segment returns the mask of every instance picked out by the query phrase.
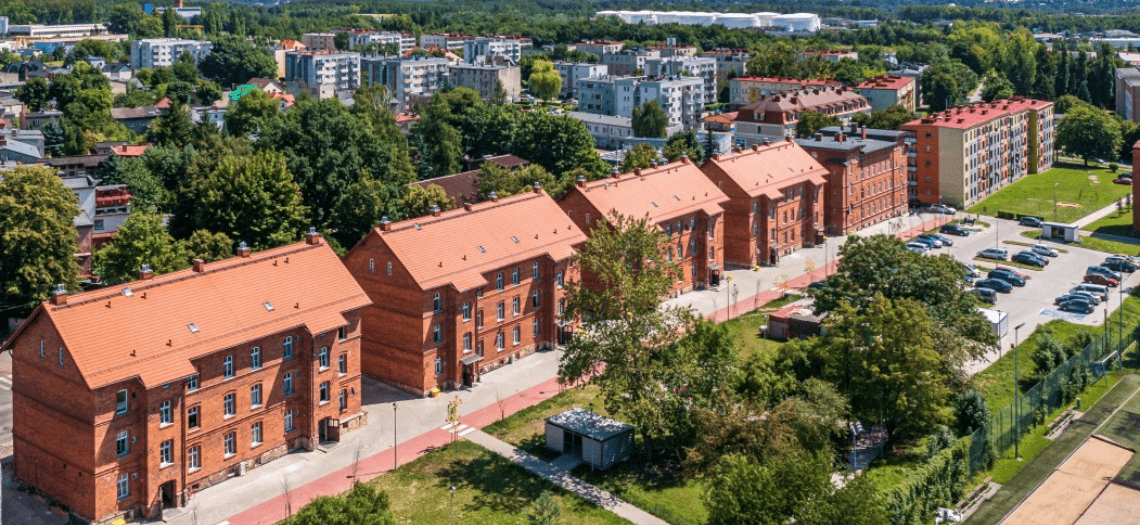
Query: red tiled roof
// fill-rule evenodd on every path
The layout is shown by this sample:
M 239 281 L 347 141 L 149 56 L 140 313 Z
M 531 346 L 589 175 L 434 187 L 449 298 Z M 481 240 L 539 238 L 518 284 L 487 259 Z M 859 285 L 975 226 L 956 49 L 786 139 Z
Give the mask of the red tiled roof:
M 904 124 L 901 129 L 907 129 L 924 126 L 931 126 L 958 129 L 968 129 L 1005 116 L 1028 110 L 1041 110 L 1054 104 L 1048 101 L 1015 97 L 1007 100 L 1000 100 L 989 103 L 978 103 L 955 107 Z
M 111 147 L 111 151 L 121 157 L 141 157 L 150 146 L 147 144 L 131 145 L 127 145 L 115 146 Z
M 326 242 L 315 245 L 301 243 L 206 264 L 203 273 L 189 269 L 109 288 L 69 296 L 66 305 L 56 306 L 45 300 L 31 316 L 44 315 L 56 327 L 71 358 L 91 389 L 137 377 L 148 389 L 195 373 L 191 360 L 243 343 L 303 325 L 313 333 L 321 333 L 344 323 L 342 312 L 360 309 L 371 302 Z M 19 329 L 4 345 L 9 346 L 20 333 Z M 188 325 L 194 324 L 198 332 L 192 332 Z M 31 325 L 31 318 L 21 326 Z M 271 312 L 264 303 L 272 304 Z
M 694 165 L 686 161 L 680 161 L 653 168 L 643 169 L 630 173 L 586 183 L 584 188 L 576 186 L 570 191 L 578 192 L 598 210 L 607 215 L 613 212 L 633 218 L 647 217 L 654 223 L 700 210 L 712 215 L 723 212 L 721 204 L 728 202 L 728 197 Z
M 725 155 L 714 156 L 701 168 L 705 170 L 717 169 L 722 172 L 743 191 L 751 197 L 765 195 L 771 198 L 779 198 L 782 194 L 781 190 L 791 185 L 808 181 L 818 186 L 825 183 L 828 171 L 805 150 L 794 142 L 783 141 L 764 146 L 758 146 Z
M 374 229 L 423 290 L 450 285 L 463 292 L 486 284 L 483 273 L 520 261 L 546 255 L 557 261 L 566 259 L 573 255 L 574 247 L 586 241 L 586 236 L 566 215 L 564 211 L 547 194 L 528 193 L 475 204 L 441 213 L 437 216 L 427 216 L 392 224 L 387 232 L 383 227 Z
M 720 114 L 707 116 L 702 119 L 706 122 L 718 122 L 728 124 L 730 124 L 737 118 L 738 112 L 727 112 Z
M 416 121 L 420 119 L 420 115 L 417 114 L 402 113 L 395 115 L 395 121 L 399 124 L 403 123 L 408 122 Z
M 172 105 L 172 101 L 169 97 L 165 97 L 159 101 L 154 106 L 160 110 L 166 110 L 170 109 Z
M 436 185 L 441 187 L 449 198 L 451 198 L 457 205 L 461 205 L 467 202 L 475 202 L 477 195 L 477 186 L 479 170 L 472 170 L 455 174 L 414 182 L 408 185 L 421 187 L 426 189 L 429 185 Z
M 265 91 L 268 86 L 272 83 L 277 83 L 273 79 L 257 77 L 250 79 L 246 84 L 255 86 L 261 90 Z
M 855 87 L 858 89 L 885 89 L 898 90 L 912 83 L 916 80 L 912 77 L 886 76 L 878 76 L 869 79 Z
M 870 108 L 865 97 L 848 88 L 813 88 L 766 95 L 755 102 L 745 106 L 739 112 L 736 120 L 752 122 L 782 122 L 778 115 L 790 113 L 801 113 L 805 111 L 816 111 L 842 114 Z M 843 106 L 850 106 L 846 110 Z
M 801 79 L 790 77 L 757 77 L 747 76 L 745 77 L 739 77 L 732 80 L 756 82 L 779 83 L 798 84 L 808 86 L 822 86 L 839 85 L 840 83 L 834 80 L 828 79 Z
M 491 162 L 503 168 L 525 167 L 531 163 L 527 160 L 510 154 L 505 154 L 503 155 L 493 156 L 475 160 L 480 160 L 483 162 Z
M 279 99 L 284 101 L 287 107 L 292 107 L 295 103 L 295 97 L 294 95 L 276 91 L 268 93 L 268 99 Z
M 295 40 L 289 39 L 283 39 L 281 42 L 281 48 L 288 50 L 302 50 L 307 49 L 307 46 L 300 42 Z

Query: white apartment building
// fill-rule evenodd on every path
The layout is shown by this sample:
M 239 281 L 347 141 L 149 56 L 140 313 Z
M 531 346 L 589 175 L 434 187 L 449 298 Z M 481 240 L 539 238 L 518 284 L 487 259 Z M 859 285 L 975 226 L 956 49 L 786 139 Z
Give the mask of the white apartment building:
M 472 35 L 453 33 L 440 33 L 436 34 L 422 34 L 419 39 L 419 44 L 421 48 L 428 49 L 434 47 L 451 51 L 458 51 L 463 50 L 466 42 L 476 39 Z
M 634 108 L 656 99 L 668 119 L 668 127 L 686 130 L 696 130 L 700 128 L 700 120 L 704 105 L 704 79 L 697 77 L 670 77 L 664 78 L 632 77 L 610 77 L 579 79 L 576 85 L 580 112 L 632 118 Z
M 349 91 L 360 87 L 361 77 L 361 61 L 359 53 L 351 52 L 340 53 L 306 51 L 302 52 L 287 52 L 285 56 L 285 82 L 295 83 L 299 87 L 308 91 L 319 98 L 326 97 L 329 92 Z
M 652 77 L 679 76 L 689 76 L 698 77 L 704 80 L 704 103 L 715 103 L 717 98 L 717 63 L 715 58 L 705 57 L 679 56 L 674 56 L 651 59 L 647 59 L 644 66 L 646 75 Z
M 398 53 L 403 54 L 413 49 L 416 45 L 416 40 L 413 34 L 390 31 L 374 32 L 376 31 L 353 31 L 349 33 L 349 45 L 350 49 L 360 46 L 376 44 L 377 45 L 389 45 L 394 44 L 398 46 Z
M 644 74 L 645 62 L 650 59 L 660 58 L 662 56 L 660 51 L 656 50 L 638 49 L 640 50 L 625 50 L 614 53 L 606 53 L 601 56 L 601 63 L 608 66 L 610 75 L 621 76 L 627 76 Z
M 468 64 L 474 64 L 479 57 L 492 57 L 496 55 L 502 55 L 508 58 L 516 64 L 521 58 L 522 54 L 522 41 L 515 39 L 511 39 L 487 37 L 479 37 L 472 40 L 464 42 L 464 61 Z
M 388 56 L 384 57 L 362 57 L 361 62 L 361 69 L 367 73 L 368 85 L 379 83 L 385 86 L 392 95 L 400 111 L 405 110 L 415 102 L 428 99 L 450 82 L 450 64 L 448 59 L 440 57 L 403 57 Z
M 624 42 L 619 41 L 601 40 L 582 41 L 574 45 L 576 50 L 586 52 L 592 53 L 600 57 L 605 54 L 612 54 L 621 52 L 624 47 Z
M 193 55 L 196 64 L 211 53 L 212 43 L 208 41 L 190 40 L 170 38 L 136 40 L 131 42 L 130 51 L 131 65 L 134 69 L 165 67 L 172 65 L 182 54 L 187 52 Z
M 576 84 L 579 79 L 590 78 L 604 77 L 608 75 L 608 66 L 602 64 L 580 63 L 573 63 L 562 61 L 554 61 L 553 65 L 555 69 L 560 75 L 562 79 L 562 85 L 560 96 L 564 98 L 572 97 L 576 96 Z

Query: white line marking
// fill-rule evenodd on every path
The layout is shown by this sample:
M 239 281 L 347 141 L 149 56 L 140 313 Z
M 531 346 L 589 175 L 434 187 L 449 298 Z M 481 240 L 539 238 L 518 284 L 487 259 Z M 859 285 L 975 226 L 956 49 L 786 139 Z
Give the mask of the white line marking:
M 456 423 L 449 423 L 445 425 L 439 428 L 442 430 L 447 430 L 456 425 Z
M 476 428 L 472 427 L 465 430 L 463 432 L 459 433 L 459 437 L 463 437 L 477 430 Z

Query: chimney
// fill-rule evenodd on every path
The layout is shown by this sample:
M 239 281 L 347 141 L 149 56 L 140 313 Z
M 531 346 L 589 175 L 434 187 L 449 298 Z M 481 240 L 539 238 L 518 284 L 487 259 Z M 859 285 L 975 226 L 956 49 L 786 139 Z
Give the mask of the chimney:
M 751 149 L 752 149 L 753 152 L 757 152 L 760 150 L 760 146 L 758 145 L 753 145 Z
M 860 132 L 861 130 L 861 138 L 865 140 L 867 139 L 867 130 L 866 126 L 862 126 Z
M 430 214 L 434 217 L 438 217 L 440 214 L 440 209 L 438 205 L 434 204 L 432 204 L 429 209 Z
M 473 209 L 473 204 L 469 202 L 465 202 L 463 205 L 464 210 L 467 211 L 472 211 Z
M 52 293 L 51 300 L 51 304 L 57 306 L 67 305 L 68 299 L 68 294 L 64 284 L 60 283 L 55 288 Z
M 845 142 L 846 138 L 846 135 L 841 132 L 836 136 L 836 140 L 839 142 Z
M 201 259 L 193 259 L 192 264 L 193 271 L 196 273 L 203 273 L 205 270 L 205 261 Z
M 488 198 L 493 202 L 497 202 L 500 200 L 499 199 L 496 192 L 492 191 L 488 194 Z
M 817 142 L 822 142 L 823 135 L 821 132 L 817 132 L 814 136 L 814 140 Z
M 633 171 L 636 176 L 640 177 L 642 173 L 642 169 L 640 168 L 634 168 L 634 170 Z
M 857 123 L 853 122 L 850 125 L 850 130 L 853 132 L 858 130 L 859 126 Z
M 533 184 L 532 189 L 535 194 L 542 194 L 543 192 L 541 184 L 537 181 L 536 180 Z
M 680 159 L 683 164 L 689 164 L 690 162 L 689 157 L 686 152 L 682 152 Z
M 246 242 L 243 241 L 239 243 L 236 253 L 238 257 L 246 258 L 250 258 L 250 250 Z
M 154 273 L 151 267 L 147 264 L 142 264 L 139 273 L 139 280 L 144 281 L 153 279 Z
M 616 166 L 611 169 L 611 174 L 612 178 L 619 178 L 621 174 L 619 168 Z M 584 180 L 583 178 L 583 182 L 585 182 Z
M 391 231 L 391 222 L 387 216 L 383 216 L 380 222 L 379 227 L 381 231 Z
M 319 245 L 321 241 L 321 234 L 319 234 L 315 228 L 311 226 L 309 230 L 305 236 L 305 240 L 306 244 L 311 245 Z
M 794 138 L 791 136 L 786 136 L 785 138 L 785 142 L 789 143 L 793 143 L 794 142 Z
M 579 175 L 577 178 L 576 183 L 577 187 L 581 188 L 585 188 L 586 184 L 586 177 L 583 175 Z M 613 171 L 617 171 L 618 169 L 619 168 L 615 167 L 614 166 Z

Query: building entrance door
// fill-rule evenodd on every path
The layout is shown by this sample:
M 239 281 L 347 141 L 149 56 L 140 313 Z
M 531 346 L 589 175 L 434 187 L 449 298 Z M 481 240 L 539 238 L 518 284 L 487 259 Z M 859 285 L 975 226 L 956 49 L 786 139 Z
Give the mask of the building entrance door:
M 172 480 L 160 485 L 160 499 L 162 508 L 172 508 L 177 507 L 176 486 L 176 481 Z

